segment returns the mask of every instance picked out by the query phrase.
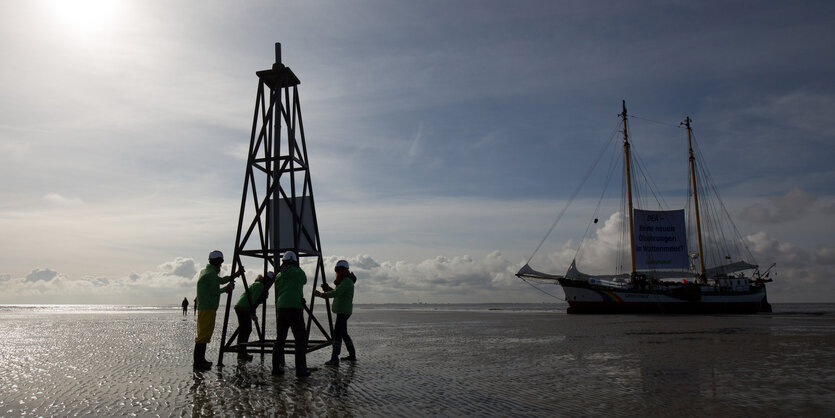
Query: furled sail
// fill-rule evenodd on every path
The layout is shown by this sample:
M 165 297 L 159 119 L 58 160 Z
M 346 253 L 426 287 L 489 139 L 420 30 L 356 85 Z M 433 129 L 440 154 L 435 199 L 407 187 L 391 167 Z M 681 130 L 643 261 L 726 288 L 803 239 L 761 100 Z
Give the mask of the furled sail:
M 706 270 L 707 277 L 715 277 L 721 275 L 725 275 L 740 271 L 749 270 L 758 268 L 758 265 L 751 264 L 743 261 L 736 262 L 720 266 L 713 267 Z
M 587 281 L 592 278 L 597 279 L 604 280 L 608 280 L 623 279 L 630 278 L 628 273 L 621 274 L 607 275 L 591 275 L 583 273 L 578 270 L 576 266 L 576 260 L 573 260 L 566 274 L 566 278 L 574 280 L 580 280 Z
M 623 281 L 630 278 L 630 274 L 626 273 L 605 275 L 591 275 L 580 272 L 576 267 L 576 261 L 573 261 L 565 276 L 567 279 L 588 281 L 589 279 L 593 279 L 615 281 Z M 656 270 L 654 271 L 642 271 L 641 273 L 650 278 L 659 279 L 670 279 L 693 278 L 697 276 L 694 272 L 688 271 L 670 271 Z
M 549 280 L 557 280 L 564 277 L 563 276 L 553 275 L 536 271 L 531 268 L 528 264 L 525 264 L 516 274 L 517 277 L 524 278 L 540 279 Z

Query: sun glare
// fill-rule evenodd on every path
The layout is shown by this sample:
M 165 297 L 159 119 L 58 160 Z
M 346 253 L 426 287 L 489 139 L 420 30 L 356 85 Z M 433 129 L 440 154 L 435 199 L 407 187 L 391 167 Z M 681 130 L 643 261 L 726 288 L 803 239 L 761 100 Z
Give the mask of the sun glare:
M 114 26 L 122 2 L 118 0 L 54 0 L 47 3 L 47 6 L 61 26 L 67 30 L 81 36 L 92 36 L 101 34 Z

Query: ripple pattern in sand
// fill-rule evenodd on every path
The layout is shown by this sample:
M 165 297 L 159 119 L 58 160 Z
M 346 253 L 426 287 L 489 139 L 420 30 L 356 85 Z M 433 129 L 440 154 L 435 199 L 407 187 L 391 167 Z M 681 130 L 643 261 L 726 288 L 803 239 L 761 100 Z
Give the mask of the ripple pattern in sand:
M 834 409 L 835 335 L 832 318 L 719 317 L 699 318 L 639 317 L 569 317 L 560 313 L 460 312 L 358 310 L 348 324 L 359 351 L 360 361 L 335 368 L 321 366 L 309 379 L 295 379 L 290 356 L 286 375 L 272 377 L 270 356 L 239 364 L 231 354 L 225 358 L 226 367 L 200 373 L 191 369 L 195 319 L 178 315 L 176 310 L 143 312 L 111 310 L 105 312 L 14 314 L 0 313 L 0 416 L 291 416 L 653 416 L 678 415 L 823 414 Z M 216 333 L 207 355 L 216 362 L 222 318 L 219 314 Z M 329 357 L 329 348 L 309 354 L 309 365 L 320 365 Z

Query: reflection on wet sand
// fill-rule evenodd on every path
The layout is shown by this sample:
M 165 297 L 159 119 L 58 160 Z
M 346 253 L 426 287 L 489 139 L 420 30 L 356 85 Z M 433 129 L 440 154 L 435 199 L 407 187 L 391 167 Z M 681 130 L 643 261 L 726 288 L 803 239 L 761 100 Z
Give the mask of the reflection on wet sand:
M 317 370 L 313 376 L 299 379 L 291 373 L 278 376 L 272 376 L 268 365 L 240 363 L 238 365 L 223 367 L 216 371 L 201 372 L 196 370 L 192 375 L 193 380 L 188 392 L 192 416 L 205 416 L 224 415 L 232 411 L 255 415 L 280 413 L 290 415 L 307 416 L 319 414 L 324 411 L 339 416 L 354 416 L 349 389 L 355 372 L 355 367 L 349 364 L 339 368 L 326 367 Z
M 285 375 L 271 376 L 271 356 L 258 356 L 251 362 L 236 362 L 229 356 L 224 367 L 196 373 L 191 366 L 195 320 L 176 311 L 113 309 L 67 313 L 59 310 L 33 311 L 0 308 L 0 416 L 139 415 L 246 416 L 276 415 L 359 416 L 461 416 L 766 415 L 825 415 L 835 409 L 835 316 L 833 308 L 820 315 L 778 315 L 689 317 L 681 316 L 569 316 L 557 311 L 512 311 L 361 308 L 351 317 L 359 361 L 332 367 L 322 366 L 330 354 L 322 351 L 309 354 L 307 363 L 320 366 L 310 377 L 298 379 L 290 365 Z M 209 345 L 209 352 L 217 354 L 217 341 Z

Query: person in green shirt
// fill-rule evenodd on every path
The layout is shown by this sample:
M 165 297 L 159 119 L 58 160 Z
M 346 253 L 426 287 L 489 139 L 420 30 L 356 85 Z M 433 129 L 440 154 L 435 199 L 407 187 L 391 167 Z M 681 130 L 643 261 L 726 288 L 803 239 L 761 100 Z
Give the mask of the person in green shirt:
M 209 263 L 200 273 L 197 284 L 197 297 L 199 302 L 197 318 L 197 335 L 195 339 L 194 360 L 194 367 L 201 370 L 209 370 L 213 364 L 205 359 L 206 346 L 210 341 L 215 325 L 216 312 L 219 305 L 220 293 L 231 293 L 234 287 L 233 279 L 242 273 L 243 269 L 230 276 L 221 277 L 219 273 L 223 262 L 223 254 L 216 250 L 209 253 Z M 229 283 L 224 288 L 219 285 Z
M 277 334 L 273 352 L 273 367 L 272 374 L 276 375 L 284 373 L 284 351 L 288 330 L 292 329 L 295 344 L 294 348 L 296 369 L 296 377 L 310 376 L 310 372 L 307 368 L 306 363 L 307 339 L 303 316 L 304 301 L 303 296 L 303 287 L 307 281 L 305 273 L 298 265 L 298 259 L 294 252 L 288 251 L 282 256 L 282 266 L 276 276 L 275 287 L 275 300 L 277 320 Z
M 258 312 L 256 310 L 260 303 L 265 303 L 268 296 L 268 291 L 274 281 L 274 272 L 267 272 L 265 277 L 260 275 L 256 278 L 255 282 L 248 287 L 248 291 L 242 294 L 235 305 L 234 308 L 239 323 L 237 345 L 246 344 L 252 331 L 252 322 Z M 250 361 L 254 358 L 245 351 L 238 351 L 238 360 Z M 250 300 L 253 301 L 253 306 L 250 306 Z M 247 293 L 250 295 L 247 299 Z
M 347 332 L 347 322 L 352 313 L 354 286 L 357 277 L 349 271 L 349 263 L 345 260 L 339 260 L 335 267 L 336 278 L 334 279 L 335 289 L 331 289 L 325 282 L 321 285 L 326 292 L 316 292 L 316 295 L 325 298 L 333 298 L 332 310 L 337 316 L 333 331 L 333 346 L 331 359 L 324 364 L 330 366 L 338 366 L 340 359 L 339 357 L 341 350 L 343 340 L 349 355 L 343 358 L 341 360 L 356 361 L 356 355 L 355 348 L 351 339 Z

